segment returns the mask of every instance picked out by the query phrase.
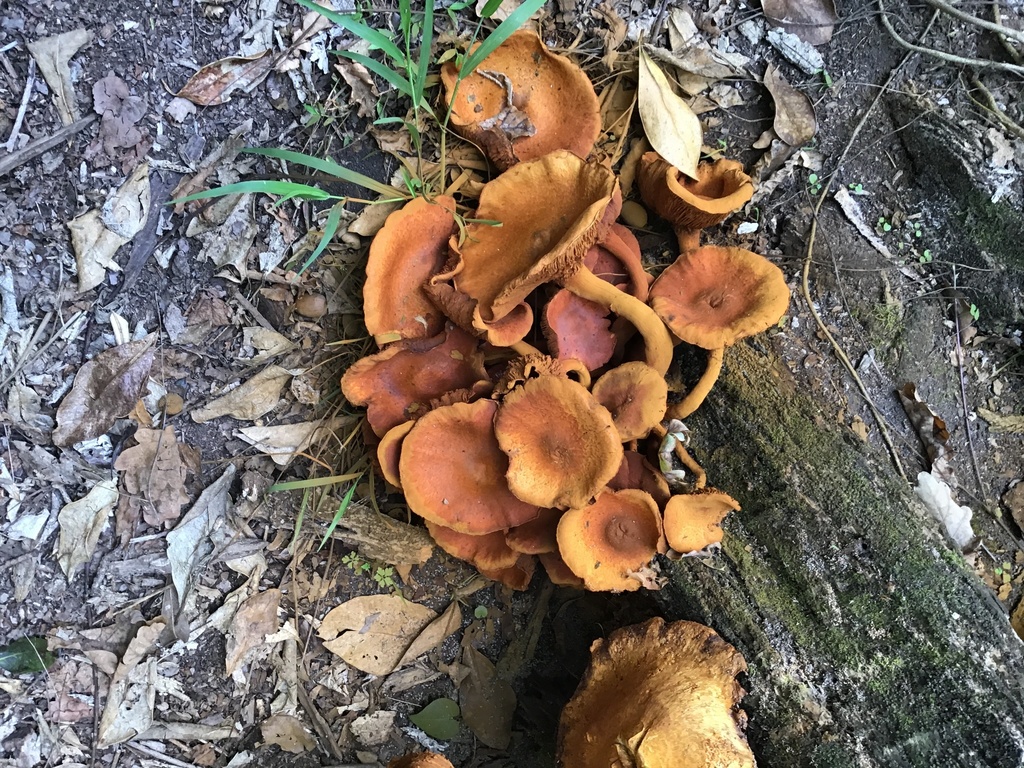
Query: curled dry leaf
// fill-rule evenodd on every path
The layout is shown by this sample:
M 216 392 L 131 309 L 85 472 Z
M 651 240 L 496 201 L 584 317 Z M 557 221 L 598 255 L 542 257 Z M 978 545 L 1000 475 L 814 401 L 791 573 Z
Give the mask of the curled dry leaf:
M 788 144 L 795 147 L 802 145 L 815 136 L 817 128 L 814 108 L 809 98 L 802 92 L 790 85 L 782 76 L 775 67 L 769 64 L 764 75 L 764 84 L 771 94 L 775 103 L 776 110 L 773 127 L 777 135 Z
M 992 432 L 1005 432 L 1017 434 L 1024 434 L 1024 415 L 1002 415 L 990 410 L 983 408 L 977 408 L 978 415 L 988 423 Z
M 200 106 L 209 106 L 220 105 L 229 101 L 232 93 L 239 89 L 247 91 L 259 84 L 268 75 L 273 63 L 269 49 L 258 54 L 248 57 L 226 57 L 203 67 L 189 79 L 176 96 L 184 98 Z
M 112 427 L 115 421 L 131 412 L 137 400 L 141 397 L 153 363 L 156 334 L 150 334 L 143 339 L 114 347 L 98 354 L 94 359 L 84 364 L 77 373 L 71 390 L 61 403 L 56 413 L 57 425 L 52 436 L 55 445 L 64 447 L 102 435 Z
M 356 419 L 349 417 L 338 417 L 329 421 L 316 421 L 261 427 L 246 427 L 237 431 L 236 436 L 270 456 L 273 461 L 280 466 L 286 466 L 296 455 L 305 451 L 312 445 L 328 437 L 337 430 L 354 423 Z
M 765 16 L 773 25 L 781 27 L 810 45 L 819 45 L 829 42 L 833 32 L 834 24 L 839 20 L 833 0 L 763 0 L 762 7 Z
M 949 444 L 950 436 L 945 423 L 919 395 L 914 384 L 907 382 L 899 392 L 901 401 L 911 423 L 925 447 L 927 455 L 931 463 L 931 473 L 938 479 L 956 487 L 955 471 L 950 462 L 953 451 Z
M 275 365 L 271 365 L 225 395 L 213 401 L 204 407 L 192 412 L 192 419 L 200 424 L 225 415 L 241 420 L 253 420 L 269 412 L 280 402 L 281 391 L 292 375 L 288 370 Z
M 702 143 L 702 129 L 698 118 L 686 103 L 676 94 L 664 73 L 642 47 L 639 62 L 639 77 L 638 106 L 646 135 L 653 149 L 674 166 L 691 178 L 697 179 L 697 169 Z
M 951 540 L 962 550 L 967 548 L 976 538 L 971 525 L 972 511 L 969 507 L 958 505 L 952 497 L 952 489 L 933 473 L 919 472 L 915 491 L 931 515 L 943 525 Z
M 85 45 L 93 39 L 93 34 L 84 28 L 79 28 L 62 34 L 29 42 L 28 47 L 54 97 L 55 106 L 64 125 L 69 125 L 79 118 L 79 114 L 69 66 L 70 59 Z
M 106 479 L 94 486 L 85 497 L 64 506 L 58 514 L 60 534 L 55 558 L 70 581 L 78 567 L 90 560 L 96 548 L 100 535 L 108 523 L 110 514 L 119 496 L 114 479 Z
M 177 520 L 184 504 L 188 503 L 189 498 L 183 487 L 188 469 L 182 459 L 173 426 L 168 426 L 161 430 L 139 428 L 134 435 L 139 444 L 123 451 L 115 461 L 115 469 L 124 472 L 123 480 L 126 491 L 141 503 L 143 517 L 149 525 L 159 528 Z
M 316 746 L 316 741 L 296 717 L 286 714 L 274 714 L 261 724 L 261 734 L 266 744 L 279 746 L 283 751 L 296 754 L 313 750 Z
M 268 589 L 249 598 L 241 604 L 232 619 L 227 638 L 227 645 L 225 655 L 225 667 L 228 675 L 232 675 L 246 659 L 250 651 L 264 644 L 268 636 L 276 632 L 279 627 L 278 611 L 282 594 L 279 589 Z

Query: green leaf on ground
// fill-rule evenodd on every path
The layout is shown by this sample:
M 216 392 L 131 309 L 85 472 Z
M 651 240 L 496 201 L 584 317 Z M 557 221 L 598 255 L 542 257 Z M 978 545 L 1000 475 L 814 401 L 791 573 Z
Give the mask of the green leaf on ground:
M 455 738 L 459 731 L 459 722 L 460 708 L 456 702 L 447 698 L 440 698 L 431 702 L 418 713 L 408 716 L 411 722 L 432 738 L 440 740 L 449 740 Z
M 47 642 L 45 638 L 39 637 L 24 637 L 0 648 L 0 668 L 15 675 L 20 674 L 44 671 L 54 663 L 55 657 L 47 648 Z

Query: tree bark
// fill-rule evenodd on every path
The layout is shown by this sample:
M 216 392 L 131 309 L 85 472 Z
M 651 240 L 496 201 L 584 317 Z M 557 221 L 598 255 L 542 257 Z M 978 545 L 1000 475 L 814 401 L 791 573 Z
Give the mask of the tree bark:
M 761 768 L 949 766 L 1007 767 L 1024 765 L 1024 649 L 997 600 L 975 577 L 882 454 L 874 454 L 847 431 L 841 431 L 798 388 L 787 370 L 751 345 L 740 345 L 726 351 L 726 371 L 704 406 L 689 421 L 694 451 L 708 472 L 709 482 L 739 500 L 743 509 L 728 518 L 722 553 L 713 559 L 684 559 L 670 567 L 670 584 L 658 596 L 667 619 L 694 619 L 710 625 L 744 654 L 749 666 L 744 707 L 750 718 L 748 736 Z

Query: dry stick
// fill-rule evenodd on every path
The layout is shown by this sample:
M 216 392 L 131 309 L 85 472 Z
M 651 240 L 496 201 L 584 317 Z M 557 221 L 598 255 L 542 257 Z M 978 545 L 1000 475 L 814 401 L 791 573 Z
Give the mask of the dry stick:
M 963 57 L 926 47 L 913 44 L 901 37 L 892 25 L 881 0 L 878 0 L 881 22 L 893 40 L 908 51 L 925 54 L 949 63 L 982 69 L 991 69 L 1024 75 L 1024 66 L 1003 63 L 989 60 Z M 929 23 L 929 27 L 940 12 L 937 10 Z
M 953 307 L 953 314 L 955 325 L 955 337 L 957 357 L 957 362 L 961 401 L 964 424 L 972 465 L 980 496 L 987 507 L 991 505 L 981 475 L 973 440 L 973 436 L 970 425 L 969 411 L 967 401 L 961 340 L 961 330 L 958 307 L 954 298 Z M 954 288 L 956 283 L 954 271 Z
M 855 127 L 843 151 L 835 165 L 835 169 L 826 181 L 813 210 L 813 215 L 802 272 L 802 294 L 812 315 L 820 330 L 830 343 L 837 356 L 852 377 L 865 400 L 871 412 L 894 465 L 902 478 L 909 483 L 908 478 L 890 435 L 884 418 L 873 401 L 856 369 L 823 321 L 815 307 L 810 294 L 809 279 L 818 224 L 818 216 L 832 183 L 860 133 L 866 125 L 868 117 L 889 88 L 899 70 L 908 62 L 913 52 L 906 54 L 900 62 L 895 66 Z M 926 35 L 940 12 L 936 10 L 922 34 L 922 38 Z M 887 20 L 879 0 L 883 21 Z
M 20 150 L 0 159 L 0 176 L 3 176 L 28 161 L 56 146 L 84 129 L 98 119 L 98 115 L 93 114 L 82 118 L 69 125 L 65 126 L 49 137 L 36 140 Z
M 996 33 L 1003 37 L 1012 39 L 1024 43 L 1024 31 L 1009 28 L 997 23 L 990 22 L 962 11 L 942 0 L 924 0 L 931 6 L 957 19 Z
M 1002 34 L 998 34 L 997 36 L 1003 48 L 1015 63 L 1024 65 L 1024 58 L 1006 37 Z M 998 0 L 994 0 L 993 5 L 993 15 L 995 23 L 1002 27 L 1002 20 Z
M 968 93 L 971 100 L 998 121 L 1004 128 L 1020 138 L 1024 138 L 1024 128 L 999 109 L 992 94 L 976 75 L 971 77 L 971 85 L 983 95 L 983 101 L 979 101 Z
M 11 133 L 6 145 L 8 153 L 13 153 L 27 109 L 34 83 L 36 66 L 35 59 L 30 57 L 28 63 L 28 69 L 27 80 L 24 93 L 18 112 L 15 119 Z

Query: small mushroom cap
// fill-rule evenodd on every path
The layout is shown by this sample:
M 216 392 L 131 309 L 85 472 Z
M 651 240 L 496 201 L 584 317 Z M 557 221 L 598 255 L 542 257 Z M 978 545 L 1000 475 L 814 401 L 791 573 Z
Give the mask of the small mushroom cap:
M 444 329 L 444 316 L 422 289 L 429 278 L 443 267 L 448 255 L 448 242 L 455 228 L 455 201 L 449 196 L 439 196 L 430 201 L 417 197 L 389 216 L 383 227 L 374 238 L 370 246 L 366 268 L 366 279 L 363 289 L 365 326 L 375 338 L 423 338 L 435 336 Z
M 558 551 L 537 555 L 552 584 L 559 586 L 566 586 L 584 590 L 584 581 L 574 574 L 562 558 Z
M 514 566 L 522 554 L 510 548 L 505 541 L 505 533 L 501 531 L 480 535 L 465 534 L 427 521 L 426 526 L 431 536 L 441 549 L 453 557 L 469 562 L 479 569 L 500 570 Z
M 428 521 L 464 533 L 479 535 L 501 531 L 525 523 L 538 515 L 537 506 L 520 500 L 510 492 L 505 476 L 509 462 L 495 438 L 493 422 L 498 405 L 490 399 L 469 403 L 458 403 L 432 410 L 417 421 L 403 442 L 399 467 L 400 480 L 410 509 Z
M 635 361 L 622 364 L 604 373 L 594 384 L 591 391 L 595 399 L 609 410 L 622 442 L 640 439 L 647 436 L 651 429 L 663 420 L 667 407 L 668 386 L 666 380 L 646 363 Z
M 650 289 L 649 304 L 675 335 L 683 341 L 708 350 L 717 349 L 766 330 L 779 321 L 789 307 L 790 293 L 782 271 L 764 257 L 744 249 L 732 247 L 705 246 L 681 256 L 660 275 Z
M 606 640 L 597 640 L 592 646 L 592 660 L 576 692 L 561 714 L 558 738 L 558 764 L 563 768 L 591 768 L 595 766 L 625 766 L 621 756 L 626 749 L 632 758 L 628 764 L 650 768 L 754 768 L 755 761 L 744 734 L 746 715 L 738 706 L 745 692 L 734 677 L 747 668 L 743 657 L 710 628 L 689 621 L 667 623 L 658 618 L 614 631 Z
M 446 333 L 432 338 L 396 342 L 377 354 L 365 357 L 350 366 L 341 379 L 342 392 L 351 404 L 367 406 L 367 418 L 375 434 L 380 438 L 391 428 L 411 418 L 432 400 L 451 390 L 466 388 L 485 390 L 490 388 L 477 339 L 456 328 L 450 328 Z
M 458 85 L 451 116 L 452 128 L 483 149 L 494 164 L 504 170 L 519 161 L 533 160 L 558 149 L 568 150 L 583 158 L 589 155 L 600 133 L 601 123 L 598 101 L 592 84 L 586 74 L 566 57 L 552 54 L 534 31 L 523 30 L 515 33 L 484 60 L 475 71 Z M 446 90 L 447 99 L 451 101 L 458 73 L 458 65 L 449 62 L 441 68 L 441 78 Z
M 634 488 L 618 491 L 603 491 L 591 505 L 567 511 L 558 524 L 557 537 L 560 555 L 572 572 L 583 580 L 587 589 L 593 591 L 636 591 L 642 583 L 629 575 L 647 567 L 658 551 L 662 538 L 661 516 L 656 504 L 649 494 Z
M 664 517 L 664 525 L 665 535 L 668 545 L 677 552 L 685 554 L 702 550 L 713 544 L 721 542 L 723 534 L 720 524 L 730 511 L 738 511 L 742 508 L 737 501 L 728 495 L 712 488 L 706 488 L 691 494 L 673 495 L 665 506 Z
M 430 752 L 419 753 L 407 755 L 389 762 L 387 768 L 454 768 L 451 762 L 444 757 L 436 753 Z
M 563 288 L 555 293 L 545 306 L 542 329 L 550 352 L 559 359 L 578 359 L 590 371 L 604 366 L 611 358 L 616 349 L 616 336 L 610 331 L 611 323 L 608 310 L 599 304 L 581 298 Z
M 637 182 L 644 202 L 676 229 L 699 230 L 719 223 L 750 200 L 753 194 L 752 180 L 743 170 L 742 163 L 725 159 L 698 165 L 698 179 L 690 179 L 655 152 L 647 152 L 641 159 L 637 174 Z
M 659 471 L 642 455 L 634 451 L 626 450 L 624 454 L 623 460 L 617 473 L 608 483 L 608 489 L 613 490 L 620 490 L 631 488 L 642 490 L 650 494 L 660 510 L 664 508 L 671 495 L 671 491 L 663 474 Z
M 550 374 L 529 380 L 505 396 L 495 420 L 494 431 L 501 449 L 508 457 L 508 486 L 517 498 L 539 507 L 580 507 L 588 503 L 617 471 L 622 457 L 622 446 L 610 414 L 581 384 Z
M 415 420 L 409 420 L 393 427 L 385 433 L 377 447 L 377 456 L 384 479 L 401 490 L 401 485 L 399 473 L 399 465 L 402 445 L 406 436 L 415 424 Z
M 557 552 L 558 547 L 556 534 L 558 522 L 563 514 L 562 510 L 552 509 L 542 509 L 536 518 L 521 525 L 511 529 L 505 534 L 507 544 L 513 549 L 524 554 L 532 554 L 536 555 Z
M 459 256 L 460 264 L 451 270 L 455 288 L 477 302 L 476 310 L 484 322 L 491 323 L 504 317 L 516 307 L 539 285 L 570 276 L 580 269 L 586 252 L 608 227 L 602 219 L 618 186 L 612 171 L 602 165 L 586 162 L 564 149 L 515 166 L 484 186 L 475 218 L 503 222 L 501 227 L 480 223 L 467 223 L 465 240 L 460 249 L 454 238 L 449 247 Z
M 510 588 L 517 591 L 523 591 L 528 588 L 536 568 L 536 558 L 529 555 L 521 555 L 514 565 L 508 568 L 498 569 L 490 569 L 478 568 L 481 574 Z
M 621 224 L 613 223 L 600 241 L 590 248 L 583 263 L 597 276 L 642 301 L 646 301 L 650 282 L 650 277 L 643 267 L 640 245 L 635 236 L 629 229 Z

